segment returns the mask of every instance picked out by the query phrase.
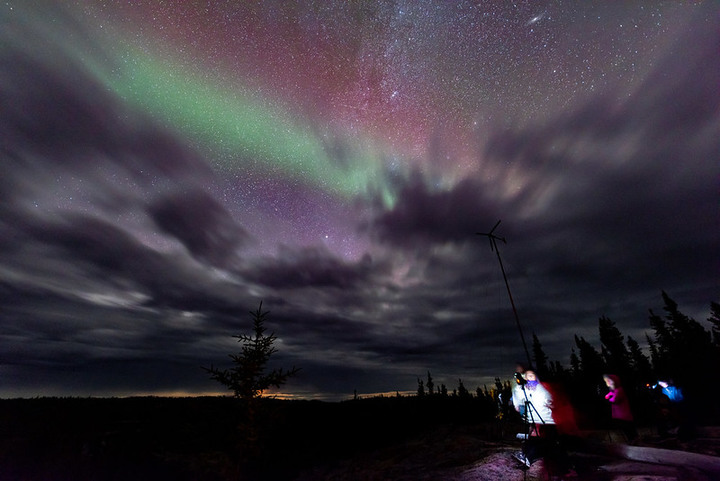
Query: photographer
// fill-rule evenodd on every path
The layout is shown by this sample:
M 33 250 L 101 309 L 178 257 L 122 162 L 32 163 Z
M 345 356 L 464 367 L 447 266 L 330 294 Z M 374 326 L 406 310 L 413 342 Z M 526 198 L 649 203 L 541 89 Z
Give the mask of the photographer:
M 555 423 L 552 413 L 553 404 L 551 394 L 539 381 L 534 371 L 528 370 L 523 373 L 516 372 L 515 377 L 516 381 L 516 385 L 513 390 L 513 403 L 515 408 L 530 425 L 530 436 L 542 435 L 553 427 Z
M 528 370 L 523 372 L 517 371 L 515 375 L 516 384 L 513 390 L 513 403 L 517 411 L 522 415 L 528 430 L 522 451 L 513 456 L 527 467 L 540 458 L 544 458 L 547 472 L 554 475 L 563 475 L 572 473 L 567 454 L 557 431 L 553 414 L 553 400 L 550 392 L 538 379 L 534 371 Z

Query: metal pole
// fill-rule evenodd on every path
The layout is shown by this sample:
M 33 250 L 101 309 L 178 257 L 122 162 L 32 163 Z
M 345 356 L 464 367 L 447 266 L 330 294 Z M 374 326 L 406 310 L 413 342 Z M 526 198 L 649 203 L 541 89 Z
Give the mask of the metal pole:
M 519 318 L 510 289 L 505 270 L 502 262 L 499 250 L 497 246 L 496 239 L 499 239 L 506 243 L 505 238 L 499 237 L 494 235 L 493 232 L 501 222 L 500 219 L 489 233 L 476 233 L 476 235 L 483 235 L 489 238 L 491 245 L 491 249 L 495 251 L 500 265 L 506 287 L 509 297 L 519 333 L 522 341 L 523 346 L 528 362 L 528 368 L 533 370 L 532 363 L 528 348 L 524 337 Z

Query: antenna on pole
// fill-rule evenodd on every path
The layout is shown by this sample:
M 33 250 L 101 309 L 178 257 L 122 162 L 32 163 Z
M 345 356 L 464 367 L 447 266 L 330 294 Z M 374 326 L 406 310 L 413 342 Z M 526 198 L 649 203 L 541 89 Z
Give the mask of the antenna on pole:
M 510 289 L 505 271 L 497 244 L 497 240 L 501 240 L 504 244 L 507 240 L 503 237 L 500 237 L 494 234 L 495 229 L 496 229 L 502 220 L 499 220 L 488 233 L 475 233 L 478 235 L 487 236 L 492 250 L 496 252 L 507 290 L 518 329 L 526 356 L 528 363 L 528 368 L 532 369 L 532 362 L 522 330 L 517 312 Z

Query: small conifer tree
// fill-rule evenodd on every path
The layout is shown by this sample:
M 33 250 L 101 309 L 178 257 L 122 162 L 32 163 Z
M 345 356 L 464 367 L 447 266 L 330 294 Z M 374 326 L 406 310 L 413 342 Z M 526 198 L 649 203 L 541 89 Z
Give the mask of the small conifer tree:
M 244 416 L 240 418 L 238 426 L 238 451 L 235 459 L 239 466 L 250 473 L 254 473 L 262 466 L 263 452 L 263 441 L 260 436 L 262 431 L 267 431 L 268 426 L 262 424 L 259 414 L 260 406 L 259 401 L 263 392 L 272 386 L 279 388 L 291 377 L 297 374 L 299 369 L 294 367 L 290 370 L 276 369 L 266 373 L 267 364 L 276 350 L 272 345 L 277 338 L 274 334 L 266 335 L 264 324 L 269 312 L 262 312 L 262 302 L 256 311 L 249 311 L 253 319 L 253 334 L 234 336 L 242 346 L 239 353 L 229 355 L 235 365 L 229 369 L 219 369 L 213 366 L 203 369 L 209 373 L 210 377 L 232 390 L 235 398 L 241 401 L 239 405 Z
M 203 369 L 209 373 L 211 378 L 221 383 L 233 392 L 235 397 L 242 399 L 249 400 L 259 397 L 264 391 L 273 386 L 278 388 L 298 373 L 299 369 L 294 367 L 290 370 L 276 369 L 266 373 L 266 367 L 271 357 L 276 351 L 273 344 L 277 338 L 274 333 L 266 336 L 264 324 L 269 311 L 262 312 L 262 301 L 257 311 L 249 311 L 253 318 L 253 335 L 242 335 L 234 336 L 242 345 L 241 351 L 237 354 L 230 354 L 234 367 L 223 370 L 213 367 Z

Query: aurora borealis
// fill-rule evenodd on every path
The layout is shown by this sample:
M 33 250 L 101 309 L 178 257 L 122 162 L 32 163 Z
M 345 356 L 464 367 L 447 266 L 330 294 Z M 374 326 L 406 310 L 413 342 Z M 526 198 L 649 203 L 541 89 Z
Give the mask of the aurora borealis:
M 644 341 L 649 307 L 657 309 L 664 289 L 686 313 L 703 322 L 720 291 L 718 184 L 720 170 L 720 10 L 711 2 L 357 1 L 170 2 L 166 1 L 4 2 L 1 6 L 0 131 L 3 141 L 0 181 L 1 372 L 5 381 L 0 396 L 202 393 L 218 390 L 198 366 L 221 363 L 237 347 L 231 336 L 249 327 L 249 314 L 262 300 L 279 341 L 276 362 L 303 368 L 285 391 L 298 396 L 336 399 L 358 393 L 412 391 L 427 372 L 451 387 L 460 377 L 471 389 L 510 372 L 523 354 L 495 254 L 475 233 L 489 230 L 500 218 L 501 250 L 527 338 L 536 333 L 549 356 L 567 365 L 574 334 L 596 339 L 598 316 L 611 317 L 624 333 Z

